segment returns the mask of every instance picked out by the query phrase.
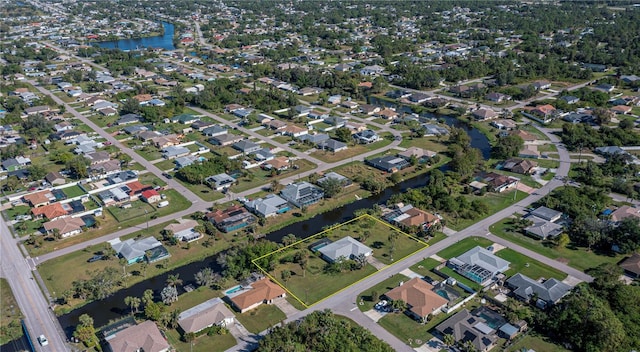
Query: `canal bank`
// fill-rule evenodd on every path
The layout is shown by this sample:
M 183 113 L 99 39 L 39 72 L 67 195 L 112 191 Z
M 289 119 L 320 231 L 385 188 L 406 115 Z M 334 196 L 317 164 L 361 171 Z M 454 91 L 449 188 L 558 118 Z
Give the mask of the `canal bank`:
M 130 311 L 124 303 L 124 297 L 133 296 L 141 297 L 144 291 L 148 289 L 154 290 L 156 296 L 166 285 L 166 280 L 169 275 L 179 274 L 185 285 L 194 284 L 193 277 L 200 270 L 205 267 L 210 267 L 218 272 L 222 269 L 215 263 L 216 254 L 204 260 L 191 263 L 161 275 L 151 278 L 120 291 L 102 300 L 92 302 L 59 317 L 60 323 L 70 337 L 81 314 L 88 314 L 94 318 L 94 322 L 97 327 L 107 324 L 110 320 L 119 319 Z M 428 177 L 425 173 L 399 183 L 386 189 L 382 192 L 350 203 L 335 209 L 317 215 L 313 217 L 287 226 L 266 235 L 267 240 L 280 242 L 284 236 L 291 233 L 300 238 L 305 238 L 317 233 L 325 226 L 343 222 L 352 218 L 356 210 L 372 207 L 376 204 L 384 203 L 394 194 L 426 185 Z M 479 131 L 453 117 L 430 115 L 424 115 L 425 118 L 433 118 L 452 126 L 462 128 L 470 135 L 472 146 L 479 149 L 486 160 L 490 155 L 491 147 L 486 137 Z M 449 167 L 445 165 L 439 168 L 442 171 L 447 171 Z

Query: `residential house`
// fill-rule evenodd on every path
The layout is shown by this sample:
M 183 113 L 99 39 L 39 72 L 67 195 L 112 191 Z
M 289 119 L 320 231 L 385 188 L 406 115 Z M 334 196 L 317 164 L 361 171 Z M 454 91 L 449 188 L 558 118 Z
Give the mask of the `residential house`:
M 177 224 L 173 223 L 168 225 L 163 229 L 166 231 L 170 231 L 176 239 L 180 241 L 187 242 L 191 242 L 200 239 L 203 235 L 194 229 L 200 225 L 196 220 L 188 219 L 177 219 L 178 223 Z
M 447 266 L 451 267 L 458 273 L 483 286 L 488 285 L 496 274 L 506 272 L 509 268 L 510 262 L 496 256 L 491 251 L 477 246 L 457 257 L 453 257 L 447 261 Z
M 215 125 L 214 123 L 210 121 L 205 121 L 199 120 L 194 122 L 189 126 L 193 129 L 201 132 L 206 129 Z
M 283 130 L 287 127 L 287 123 L 284 122 L 276 119 L 271 119 L 267 121 L 262 123 L 263 125 L 264 126 L 272 130 Z
M 57 132 L 67 131 L 72 130 L 74 129 L 74 125 L 71 122 L 67 121 L 61 121 L 63 122 L 56 123 L 54 126 L 54 130 Z
M 160 201 L 161 200 L 161 196 L 156 190 L 152 189 L 151 189 L 142 192 L 140 198 L 144 201 L 151 204 L 151 203 L 155 203 Z
M 104 151 L 95 151 L 97 152 L 88 153 L 83 156 L 87 159 L 88 159 L 90 165 L 95 165 L 100 164 L 106 162 L 110 160 L 110 155 L 108 152 Z
M 147 260 L 149 263 L 169 256 L 169 254 L 159 241 L 155 237 L 152 236 L 137 240 L 133 239 L 134 238 L 122 241 L 118 238 L 110 241 L 108 241 L 111 246 L 118 254 L 118 256 L 125 259 L 129 265 Z M 147 254 L 151 255 L 153 253 L 162 253 L 164 255 L 148 257 Z
M 570 105 L 572 105 L 577 103 L 581 100 L 577 97 L 569 95 L 566 95 L 559 98 L 559 99 L 565 102 Z
M 212 188 L 218 191 L 221 191 L 232 186 L 236 181 L 234 178 L 225 173 L 215 175 L 205 178 L 205 182 Z
M 513 294 L 519 299 L 526 302 L 530 302 L 532 299 L 535 300 L 534 304 L 541 309 L 545 309 L 556 304 L 565 296 L 570 292 L 571 288 L 572 287 L 554 278 L 547 279 L 543 281 L 538 281 L 530 278 L 518 272 L 506 281 L 506 285 L 511 289 Z
M 299 136 L 299 140 L 307 142 L 314 145 L 317 145 L 322 142 L 330 139 L 330 136 L 326 134 L 318 133 L 320 134 L 307 134 L 300 137 Z
M 317 180 L 317 184 L 322 186 L 322 184 L 330 180 L 335 180 L 339 182 L 343 186 L 341 187 L 346 187 L 352 184 L 352 181 L 346 177 L 335 172 L 330 172 L 325 174 L 323 174 L 325 175 L 321 178 Z
M 410 166 L 409 162 L 403 158 L 394 156 L 384 156 L 371 159 L 366 159 L 365 162 L 366 164 L 376 168 L 383 171 L 393 173 L 391 172 L 396 172 Z
M 385 108 L 374 114 L 374 116 L 384 119 L 388 120 L 392 120 L 396 119 L 399 115 L 398 114 L 395 110 L 389 108 Z
M 190 154 L 191 152 L 188 148 L 181 146 L 174 146 L 172 145 L 162 149 L 162 157 L 168 160 L 186 156 Z
M 47 205 L 56 201 L 56 197 L 51 191 L 47 190 L 38 191 L 33 193 L 23 195 L 22 199 L 23 198 L 25 202 L 29 203 L 31 207 L 35 208 Z
M 44 223 L 43 226 L 47 234 L 52 234 L 56 231 L 64 238 L 80 234 L 85 226 L 85 222 L 80 218 L 65 217 Z
M 50 185 L 54 186 L 58 185 L 62 185 L 66 183 L 66 181 L 63 175 L 56 171 L 52 171 L 54 172 L 49 172 L 45 177 L 45 179 Z
M 610 109 L 613 113 L 618 114 L 627 114 L 631 113 L 632 109 L 632 107 L 631 106 L 621 105 L 616 105 L 618 106 L 614 106 Z
M 348 128 L 351 132 L 353 134 L 367 130 L 367 125 L 363 123 L 359 123 L 349 120 L 347 120 L 344 125 L 344 127 Z
M 217 210 L 206 214 L 206 217 L 219 229 L 224 232 L 229 232 L 237 230 L 250 225 L 255 222 L 255 217 L 248 212 L 245 208 L 238 205 L 233 205 L 223 210 Z
M 240 291 L 235 294 L 227 295 L 227 296 L 233 307 L 241 313 L 248 311 L 262 304 L 272 304 L 276 299 L 286 297 L 286 292 L 280 286 L 272 282 L 266 278 L 254 282 L 247 286 L 242 286 Z
M 153 188 L 153 186 L 149 185 L 144 185 L 138 181 L 137 180 L 128 183 L 125 185 L 128 189 L 128 193 L 129 197 L 133 200 L 135 200 L 145 191 Z
M 382 67 L 378 65 L 370 65 L 372 66 L 367 66 L 363 67 L 360 71 L 361 74 L 365 76 L 376 76 L 382 74 L 384 71 L 384 67 Z
M 546 104 L 544 105 L 540 105 L 533 108 L 529 111 L 533 118 L 542 123 L 545 124 L 551 121 L 555 117 L 556 109 L 552 105 Z
M 190 124 L 194 123 L 199 120 L 199 117 L 189 114 L 181 114 L 173 117 L 169 120 L 173 123 Z
M 476 120 L 482 121 L 489 120 L 495 118 L 499 116 L 499 114 L 493 110 L 481 108 L 474 111 L 472 114 Z
M 116 125 L 126 125 L 136 123 L 142 121 L 142 117 L 139 115 L 130 113 L 120 117 L 116 122 Z
M 350 110 L 353 110 L 358 108 L 359 104 L 357 102 L 350 100 L 346 100 L 348 101 L 342 101 L 340 105 Z
M 368 257 L 372 255 L 372 249 L 360 242 L 349 236 L 343 238 L 320 248 L 318 250 L 322 255 L 323 259 L 330 263 L 339 262 L 343 260 L 347 260 L 356 258 L 360 256 Z
M 240 135 L 230 134 L 225 133 L 211 138 L 207 141 L 215 145 L 226 146 L 231 145 L 235 143 L 244 139 L 244 137 Z
M 516 128 L 517 128 L 517 124 L 512 120 L 503 119 L 499 119 L 491 122 L 490 125 L 497 128 L 501 130 L 512 130 Z
M 417 147 L 410 147 L 403 151 L 398 153 L 397 156 L 409 161 L 414 157 L 416 158 L 419 163 L 427 162 L 432 158 L 437 155 L 437 153 L 429 150 L 424 149 Z
M 282 198 L 299 208 L 300 208 L 314 204 L 321 200 L 324 196 L 324 192 L 319 188 L 303 180 L 302 182 L 294 183 L 288 185 L 284 187 L 280 194 Z
M 405 205 L 403 204 L 398 204 L 392 211 L 382 217 L 382 218 L 390 223 L 406 228 L 411 227 L 416 227 L 425 230 L 429 230 L 431 227 L 440 223 L 440 218 L 433 214 L 414 207 L 410 204 Z
M 332 95 L 328 97 L 327 102 L 330 104 L 336 105 L 339 104 L 342 100 L 342 96 L 340 95 Z
M 263 198 L 259 198 L 245 202 L 245 207 L 250 211 L 256 214 L 265 218 L 271 217 L 280 214 L 284 213 L 290 210 L 291 208 L 290 204 L 284 199 L 274 194 L 270 194 Z
M 509 95 L 504 94 L 495 92 L 490 92 L 492 93 L 488 93 L 485 97 L 485 99 L 495 103 L 501 103 L 505 101 L 509 101 L 513 98 Z
M 502 175 L 492 172 L 487 174 L 486 174 L 483 180 L 489 187 L 492 191 L 497 193 L 501 193 L 512 188 L 518 187 L 517 186 L 519 179 L 509 176 Z
M 307 116 L 312 110 L 312 108 L 308 106 L 304 105 L 298 105 L 293 108 L 295 114 L 300 117 L 305 116 Z
M 221 298 L 215 297 L 180 313 L 178 317 L 178 324 L 184 333 L 197 333 L 214 325 L 221 326 L 231 326 L 235 321 L 235 316 L 225 305 Z
M 640 208 L 637 208 L 626 205 L 621 206 L 610 214 L 610 218 L 612 222 L 618 223 L 627 218 L 631 218 L 640 219 Z
M 203 135 L 207 136 L 208 137 L 215 137 L 227 134 L 228 133 L 227 129 L 218 125 L 213 125 L 202 130 Z
M 32 208 L 31 211 L 35 218 L 39 218 L 43 217 L 50 221 L 55 220 L 59 218 L 67 216 L 69 214 L 70 206 L 66 205 L 66 209 L 61 203 L 57 202 L 50 204 L 41 206 L 36 208 Z
M 258 144 L 251 141 L 247 139 L 236 142 L 232 146 L 233 148 L 241 152 L 246 155 L 253 153 L 263 148 L 258 145 Z
M 532 142 L 537 140 L 538 138 L 537 136 L 529 132 L 522 130 L 514 130 L 509 132 L 510 135 L 514 135 L 518 136 L 524 140 L 526 144 L 526 142 Z
M 30 158 L 22 157 L 23 156 L 19 156 L 14 158 L 9 158 L 3 161 L 2 162 L 2 167 L 7 171 L 13 171 L 21 169 L 26 167 L 27 166 L 31 165 L 31 162 Z
M 339 152 L 347 149 L 347 144 L 337 140 L 333 139 L 330 139 L 319 142 L 317 145 L 317 148 L 322 150 L 326 150 L 336 153 L 334 152 Z
M 164 135 L 152 138 L 151 140 L 154 145 L 158 148 L 161 149 L 166 148 L 170 146 L 174 146 L 180 144 L 180 140 L 178 136 L 175 134 L 171 134 L 167 135 Z
M 120 160 L 114 159 L 112 159 L 106 162 L 94 165 L 91 165 L 89 168 L 90 173 L 95 174 L 107 174 L 119 171 L 121 170 L 121 164 Z
M 29 107 L 24 110 L 24 114 L 28 116 L 36 115 L 45 113 L 51 111 L 51 107 L 44 105 L 40 106 L 37 106 Z
M 596 86 L 595 89 L 606 93 L 612 93 L 615 88 L 615 86 L 610 84 L 600 84 Z
M 401 300 L 407 304 L 407 308 L 406 313 L 419 322 L 426 322 L 429 316 L 435 315 L 441 312 L 442 308 L 447 307 L 448 300 L 442 297 L 435 292 L 433 286 L 420 278 L 417 277 L 397 286 L 383 295 L 392 301 Z
M 543 240 L 550 238 L 554 238 L 561 234 L 564 230 L 563 226 L 550 221 L 545 220 L 538 218 L 534 216 L 530 216 L 526 218 L 532 222 L 532 224 L 524 229 L 527 234 L 531 236 L 536 237 Z
M 502 163 L 502 169 L 516 173 L 522 174 L 526 175 L 534 173 L 537 166 L 537 164 L 535 161 L 527 159 L 512 158 L 507 160 Z
M 367 104 L 362 104 L 360 107 L 360 112 L 366 115 L 373 115 L 377 113 L 382 109 L 378 106 Z
M 269 148 L 263 148 L 259 150 L 254 152 L 253 151 L 254 159 L 255 160 L 260 162 L 272 160 L 276 157 L 275 156 L 271 151 Z
M 173 162 L 176 166 L 174 168 L 178 170 L 182 168 L 193 164 L 199 161 L 207 160 L 203 157 L 200 157 L 192 155 L 186 155 L 184 156 L 175 158 Z
M 264 169 L 269 170 L 274 169 L 278 171 L 282 171 L 287 170 L 290 166 L 290 160 L 288 157 L 284 156 L 278 156 L 280 157 L 275 157 L 274 159 L 266 161 L 262 166 Z
M 251 113 L 253 113 L 253 109 L 247 108 L 241 108 L 243 109 L 238 109 L 233 111 L 233 115 L 242 119 L 248 118 Z
M 494 328 L 490 327 L 485 319 L 478 315 L 474 315 L 465 308 L 452 316 L 437 326 L 435 330 L 439 332 L 441 336 L 453 335 L 456 342 L 463 343 L 470 341 L 474 346 L 476 351 L 482 352 L 486 352 L 492 349 L 498 343 L 498 337 Z
M 555 222 L 562 218 L 563 213 L 562 212 L 551 209 L 544 206 L 540 206 L 529 213 L 526 217 L 534 217 L 542 219 L 551 222 Z
M 380 139 L 379 135 L 374 131 L 369 129 L 363 131 L 355 133 L 353 136 L 359 144 L 368 144 L 376 142 Z
M 283 131 L 285 135 L 295 138 L 299 138 L 303 136 L 308 134 L 308 129 L 303 128 L 295 125 L 288 125 Z
M 547 81 L 537 81 L 532 84 L 535 89 L 538 90 L 543 90 L 551 88 L 551 83 Z
M 156 325 L 153 321 L 148 320 L 140 324 L 131 326 L 123 330 L 117 332 L 106 337 L 105 340 L 112 352 L 136 352 L 140 351 L 149 352 L 166 352 L 170 351 L 171 347 Z
M 625 275 L 631 278 L 640 279 L 640 253 L 634 253 L 633 255 L 626 259 L 622 261 L 619 265 L 623 270 Z

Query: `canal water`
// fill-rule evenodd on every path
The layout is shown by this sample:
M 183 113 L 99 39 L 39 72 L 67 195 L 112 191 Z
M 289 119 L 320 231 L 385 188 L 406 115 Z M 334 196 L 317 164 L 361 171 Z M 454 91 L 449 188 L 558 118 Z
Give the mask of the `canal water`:
M 175 29 L 173 24 L 164 22 L 161 22 L 164 29 L 163 35 L 148 37 L 127 39 L 123 39 L 115 41 L 107 41 L 94 43 L 100 47 L 111 49 L 119 49 L 125 51 L 138 50 L 144 48 L 162 48 L 168 50 L 174 50 L 176 49 L 173 43 L 174 31 Z
M 78 321 L 79 316 L 86 313 L 93 317 L 95 326 L 99 327 L 105 325 L 111 320 L 121 318 L 124 314 L 128 314 L 128 308 L 124 303 L 125 297 L 130 296 L 142 297 L 143 292 L 148 289 L 153 289 L 157 297 L 166 284 L 167 277 L 172 274 L 179 274 L 184 286 L 192 283 L 195 287 L 194 275 L 203 268 L 208 266 L 217 271 L 221 269 L 212 256 L 203 261 L 191 263 L 159 276 L 148 279 L 129 288 L 118 291 L 113 295 L 103 300 L 90 303 L 58 318 L 61 325 L 70 337 Z M 294 234 L 299 238 L 306 238 L 316 233 L 325 225 L 343 222 L 353 217 L 354 211 L 365 208 L 371 208 L 374 204 L 384 203 L 394 194 L 403 192 L 408 189 L 421 187 L 426 184 L 428 176 L 423 174 L 407 180 L 386 189 L 382 192 L 315 216 L 307 220 L 292 224 L 281 229 L 270 233 L 265 237 L 269 240 L 279 242 L 284 236 L 290 233 Z M 490 145 L 488 139 L 479 130 L 475 129 L 453 117 L 429 115 L 431 117 L 443 121 L 448 125 L 465 129 L 471 138 L 472 146 L 479 149 L 486 160 L 490 154 Z M 443 172 L 447 170 L 446 165 L 440 168 Z

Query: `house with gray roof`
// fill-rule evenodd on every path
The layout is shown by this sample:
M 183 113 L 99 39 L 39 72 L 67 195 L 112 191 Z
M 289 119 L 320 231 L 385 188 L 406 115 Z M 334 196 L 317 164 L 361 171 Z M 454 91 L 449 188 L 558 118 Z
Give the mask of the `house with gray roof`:
M 318 179 L 316 183 L 321 186 L 324 182 L 326 182 L 330 180 L 336 180 L 340 182 L 343 186 L 344 187 L 348 186 L 352 184 L 352 181 L 348 178 L 335 172 L 330 172 L 325 174 L 322 178 Z
M 179 170 L 180 169 L 187 166 L 191 165 L 200 160 L 205 159 L 202 157 L 200 157 L 192 155 L 185 155 L 187 156 L 178 157 L 174 159 L 174 162 L 176 166 L 175 168 Z
M 333 152 L 337 152 L 348 149 L 347 148 L 347 144 L 344 143 L 340 141 L 333 139 L 328 139 L 317 144 L 317 148 L 321 149 L 322 150 L 327 150 Z
M 563 213 L 546 207 L 544 206 L 540 206 L 528 214 L 528 217 L 536 217 L 547 221 L 554 222 L 558 220 L 562 217 Z
M 300 135 L 299 140 L 301 140 L 316 145 L 319 143 L 330 139 L 330 136 L 326 134 L 306 134 L 301 136 Z
M 270 194 L 263 198 L 259 198 L 245 202 L 245 206 L 247 209 L 255 214 L 262 216 L 266 218 L 287 212 L 291 209 L 291 205 L 284 199 L 279 196 L 274 194 Z
M 262 149 L 258 144 L 246 139 L 237 142 L 232 145 L 233 148 L 245 154 L 250 154 Z
M 524 229 L 527 234 L 541 239 L 554 238 L 559 235 L 564 231 L 564 227 L 561 225 L 533 216 L 531 216 L 526 218 L 534 223 Z
M 284 187 L 280 194 L 283 198 L 292 204 L 299 208 L 313 204 L 321 200 L 324 196 L 324 192 L 319 188 L 305 181 L 302 182 L 294 183 L 288 185 Z
M 168 146 L 162 150 L 162 154 L 165 159 L 174 159 L 178 157 L 182 157 L 190 154 L 190 150 L 188 148 L 181 146 Z
M 378 134 L 374 131 L 369 129 L 363 131 L 355 133 L 353 136 L 359 144 L 367 144 L 375 142 L 379 140 L 380 138 Z
M 353 259 L 363 255 L 367 257 L 372 255 L 372 249 L 361 243 L 350 236 L 347 236 L 318 249 L 324 259 L 330 263 L 339 262 L 343 260 Z
M 155 237 L 151 236 L 140 240 L 130 239 L 121 242 L 119 238 L 109 241 L 112 248 L 117 252 L 119 256 L 127 260 L 129 265 L 144 261 L 146 256 L 147 251 L 150 251 L 163 246 Z M 169 254 L 165 248 L 166 255 L 162 256 L 164 258 L 169 256 Z M 155 260 L 159 260 L 160 258 L 156 256 Z M 146 259 L 150 261 L 150 258 Z
M 224 128 L 218 125 L 214 125 L 206 128 L 202 130 L 202 133 L 206 136 L 210 137 L 214 137 L 224 135 L 228 133 L 227 129 Z
M 549 307 L 557 303 L 570 292 L 571 288 L 572 287 L 554 278 L 547 279 L 541 282 L 528 277 L 518 272 L 506 281 L 507 286 L 512 289 L 512 293 L 519 299 L 528 302 L 532 299 L 536 299 L 535 305 L 542 309 Z
M 510 262 L 496 256 L 489 250 L 477 246 L 457 257 L 454 257 L 448 260 L 447 265 L 452 268 L 458 273 L 483 286 L 487 285 L 496 274 L 503 273 L 509 269 Z
M 487 321 L 482 317 L 474 315 L 466 309 L 463 309 L 446 320 L 435 328 L 442 336 L 449 335 L 453 335 L 456 342 L 463 343 L 470 340 L 477 351 L 486 352 L 493 348 L 496 344 L 498 340 L 495 329 L 487 325 Z
M 141 125 L 135 125 L 131 126 L 128 126 L 123 128 L 122 130 L 126 133 L 131 135 L 135 135 L 141 132 L 150 130 L 148 128 L 148 127 Z
M 366 164 L 386 172 L 395 172 L 403 169 L 411 165 L 407 160 L 400 157 L 388 155 L 388 156 L 379 157 L 365 160 Z
M 229 188 L 236 180 L 227 174 L 224 173 L 219 174 L 207 177 L 205 180 L 212 188 L 218 191 L 221 191 L 226 188 Z
M 195 306 L 179 314 L 178 319 L 178 323 L 179 325 L 185 333 L 196 333 L 214 325 L 223 326 L 233 325 L 235 316 L 225 305 L 221 298 L 216 297 Z
M 254 152 L 254 159 L 257 161 L 261 161 L 259 162 L 272 160 L 276 157 L 275 156 L 271 151 L 269 148 L 263 148 L 259 150 Z
M 129 113 L 120 117 L 116 122 L 117 125 L 125 125 L 140 122 L 142 119 L 141 115 Z
M 235 143 L 244 139 L 244 137 L 239 135 L 224 133 L 225 134 L 218 135 L 208 139 L 208 142 L 215 145 L 226 146 L 231 145 Z

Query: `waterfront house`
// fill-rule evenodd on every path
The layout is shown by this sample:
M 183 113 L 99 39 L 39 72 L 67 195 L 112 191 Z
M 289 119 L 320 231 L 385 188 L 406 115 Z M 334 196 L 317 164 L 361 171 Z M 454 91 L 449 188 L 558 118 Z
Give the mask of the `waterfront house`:
M 319 201 L 324 197 L 324 192 L 319 188 L 305 181 L 302 182 L 294 183 L 288 185 L 282 190 L 280 194 L 282 198 L 299 208 L 317 203 Z
M 250 225 L 255 222 L 255 217 L 248 212 L 245 208 L 238 205 L 232 205 L 223 210 L 216 210 L 206 214 L 206 217 L 220 230 L 224 232 L 229 232 L 237 230 Z
M 290 204 L 284 199 L 274 194 L 270 194 L 263 198 L 259 198 L 245 202 L 245 207 L 252 212 L 258 215 L 266 218 L 269 217 L 284 213 L 290 210 L 291 208 Z
M 276 299 L 286 297 L 286 292 L 280 286 L 272 282 L 266 278 L 254 282 L 247 286 L 243 286 L 239 294 L 231 295 L 227 295 L 234 308 L 243 313 L 257 307 L 262 304 L 272 304 Z
M 205 329 L 214 325 L 223 326 L 231 326 L 235 321 L 235 316 L 225 305 L 221 298 L 215 297 L 180 313 L 178 317 L 178 324 L 184 333 L 197 333 Z

